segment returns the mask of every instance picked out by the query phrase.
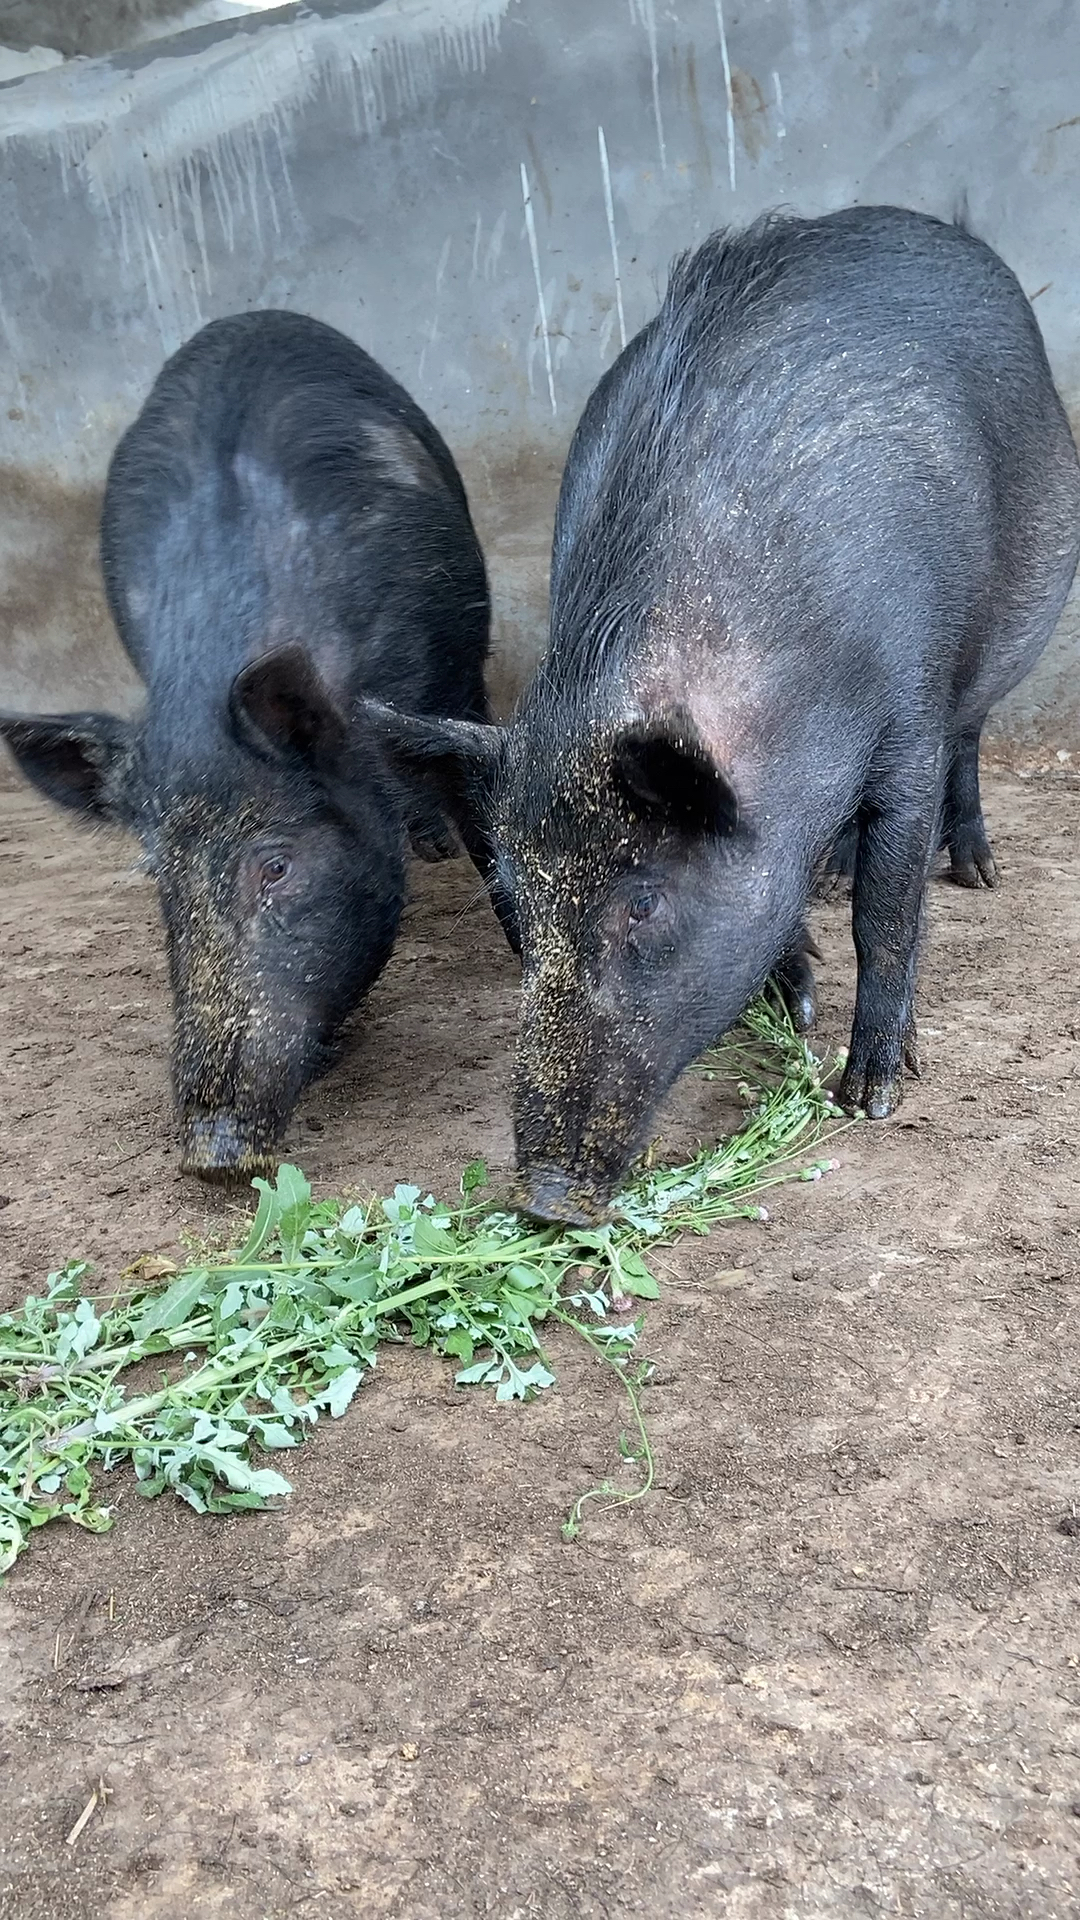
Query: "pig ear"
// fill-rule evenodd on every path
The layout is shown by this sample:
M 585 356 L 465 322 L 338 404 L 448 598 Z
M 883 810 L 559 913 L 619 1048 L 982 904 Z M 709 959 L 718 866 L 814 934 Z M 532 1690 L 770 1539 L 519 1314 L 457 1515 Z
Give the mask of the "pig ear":
M 0 733 L 24 773 L 42 793 L 55 802 L 90 819 L 101 821 L 118 816 L 113 776 L 118 765 L 130 750 L 134 733 L 129 723 L 109 714 L 81 713 L 52 716 L 31 716 L 0 713 Z
M 502 762 L 506 730 L 500 726 L 410 714 L 369 698 L 361 707 L 393 766 L 406 777 L 421 777 L 434 787 L 442 802 L 459 826 L 466 827 L 485 803 Z
M 627 729 L 616 741 L 613 753 L 613 774 L 634 810 L 663 830 L 690 836 L 724 838 L 735 832 L 739 817 L 738 800 L 730 781 L 715 763 L 690 721 L 676 721 L 653 728 L 644 726 Z
M 262 757 L 282 761 L 298 758 L 315 762 L 333 760 L 346 744 L 347 730 L 345 716 L 335 704 L 306 649 L 292 643 L 267 654 L 243 667 L 233 681 L 229 695 L 229 713 L 234 732 L 239 741 Z

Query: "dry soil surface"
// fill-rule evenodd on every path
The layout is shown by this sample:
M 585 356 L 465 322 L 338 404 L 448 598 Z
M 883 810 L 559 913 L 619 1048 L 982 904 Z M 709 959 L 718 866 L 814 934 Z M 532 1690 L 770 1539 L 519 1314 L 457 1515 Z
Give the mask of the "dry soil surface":
M 96 1538 L 59 1525 L 38 1536 L 0 1597 L 0 1914 L 52 1920 L 278 1920 L 278 1916 L 735 1916 L 766 1920 L 891 1914 L 939 1920 L 1061 1920 L 1080 1913 L 1080 1525 L 1077 1146 L 1080 1117 L 1080 789 L 1067 777 L 989 783 L 988 809 L 1004 879 L 993 895 L 935 885 L 920 1001 L 926 1072 L 894 1122 L 846 1135 L 836 1175 L 777 1191 L 769 1220 L 668 1249 L 645 1340 L 657 1369 L 645 1396 L 660 1484 L 636 1508 L 596 1515 L 573 1545 L 559 1529 L 571 1498 L 611 1467 L 623 1410 L 598 1369 L 557 1338 L 558 1388 L 529 1407 L 497 1407 L 426 1355 L 395 1348 L 349 1410 L 288 1462 L 296 1491 L 282 1511 L 212 1522 L 169 1500 L 145 1504 L 117 1474 L 115 1530 Z M 166 1093 L 169 1010 L 154 898 L 119 841 L 88 838 L 22 790 L 0 793 L 1 1306 L 16 1302 L 65 1256 L 88 1253 L 109 1276 L 141 1250 L 176 1249 L 182 1232 L 229 1231 L 229 1201 L 179 1177 Z M 396 956 L 335 1075 L 305 1098 L 287 1146 L 324 1193 L 414 1178 L 446 1191 L 473 1154 L 505 1170 L 516 971 L 464 866 L 421 872 Z M 823 1045 L 844 1039 L 853 983 L 844 904 L 820 909 Z M 711 1123 L 701 1082 L 669 1136 Z M 73 1846 L 64 1839 L 99 1780 L 109 1794 Z

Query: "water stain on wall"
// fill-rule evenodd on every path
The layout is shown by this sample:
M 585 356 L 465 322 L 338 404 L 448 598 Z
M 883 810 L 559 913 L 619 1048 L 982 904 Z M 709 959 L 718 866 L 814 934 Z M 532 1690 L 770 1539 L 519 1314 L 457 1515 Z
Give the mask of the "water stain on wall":
M 713 172 L 711 155 L 699 95 L 695 49 L 691 46 L 686 53 L 686 93 L 687 109 L 694 140 L 694 165 L 710 188 L 713 184 Z
M 754 75 L 736 67 L 731 75 L 732 108 L 735 122 L 748 157 L 752 162 L 756 160 L 769 137 L 768 115 L 762 91 Z

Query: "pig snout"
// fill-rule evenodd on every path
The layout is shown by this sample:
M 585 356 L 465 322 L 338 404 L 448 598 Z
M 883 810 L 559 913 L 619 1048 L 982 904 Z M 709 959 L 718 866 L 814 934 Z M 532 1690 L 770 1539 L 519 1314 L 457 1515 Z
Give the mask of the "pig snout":
M 185 842 L 170 847 L 169 869 L 160 885 L 175 1013 L 171 1072 L 183 1171 L 211 1181 L 244 1181 L 275 1168 L 278 1148 L 303 1088 L 331 1065 L 340 1015 L 348 1010 L 349 969 L 336 922 L 303 941 L 292 933 L 283 906 L 271 900 L 248 912 L 236 871 L 244 866 L 225 836 L 207 836 L 193 848 Z M 339 1000 L 328 983 L 335 971 L 346 987 Z
M 223 1111 L 182 1115 L 181 1121 L 182 1171 L 210 1181 L 224 1182 L 250 1179 L 254 1174 L 271 1172 L 276 1161 L 272 1146 L 253 1138 L 234 1113 Z
M 519 1046 L 515 1091 L 515 1123 L 518 1203 L 524 1212 L 542 1221 L 580 1227 L 594 1227 L 605 1219 L 612 1199 L 647 1134 L 652 1105 L 649 1086 L 641 1062 L 625 1057 L 588 1059 L 584 1073 L 558 1089 L 550 1088 L 550 1060 L 544 1060 L 540 1069 L 548 1079 L 548 1088 L 541 1093 L 529 1071 L 529 1049 Z
M 566 1173 L 554 1167 L 535 1167 L 523 1171 L 519 1181 L 519 1203 L 522 1210 L 532 1217 L 545 1223 L 584 1227 L 596 1226 L 603 1217 L 605 1209 L 603 1200 L 590 1192 Z

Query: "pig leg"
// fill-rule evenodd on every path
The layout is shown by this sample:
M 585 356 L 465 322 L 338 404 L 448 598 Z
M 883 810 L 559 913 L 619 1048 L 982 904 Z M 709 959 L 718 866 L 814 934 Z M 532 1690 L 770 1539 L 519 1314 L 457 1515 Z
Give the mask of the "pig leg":
M 851 882 L 854 876 L 859 834 L 858 821 L 851 821 L 841 830 L 827 858 L 824 873 L 819 884 L 819 895 L 826 895 L 835 888 L 837 880 Z
M 914 989 L 924 898 L 931 862 L 938 844 L 938 778 L 936 770 L 915 764 L 902 791 L 879 792 L 865 810 L 861 822 L 853 897 L 853 930 L 858 966 L 856 1006 L 849 1056 L 839 1092 L 840 1103 L 850 1110 L 860 1108 L 872 1119 L 886 1118 L 902 1100 L 902 1066 L 918 1075 L 914 1013 Z
M 407 810 L 406 824 L 411 848 L 416 857 L 426 862 L 437 863 L 454 857 L 461 851 L 454 833 L 439 806 L 426 795 L 419 795 Z
M 956 884 L 971 888 L 996 886 L 997 871 L 982 815 L 979 785 L 979 728 L 965 731 L 955 740 L 946 788 L 943 838 L 950 856 L 950 877 Z

